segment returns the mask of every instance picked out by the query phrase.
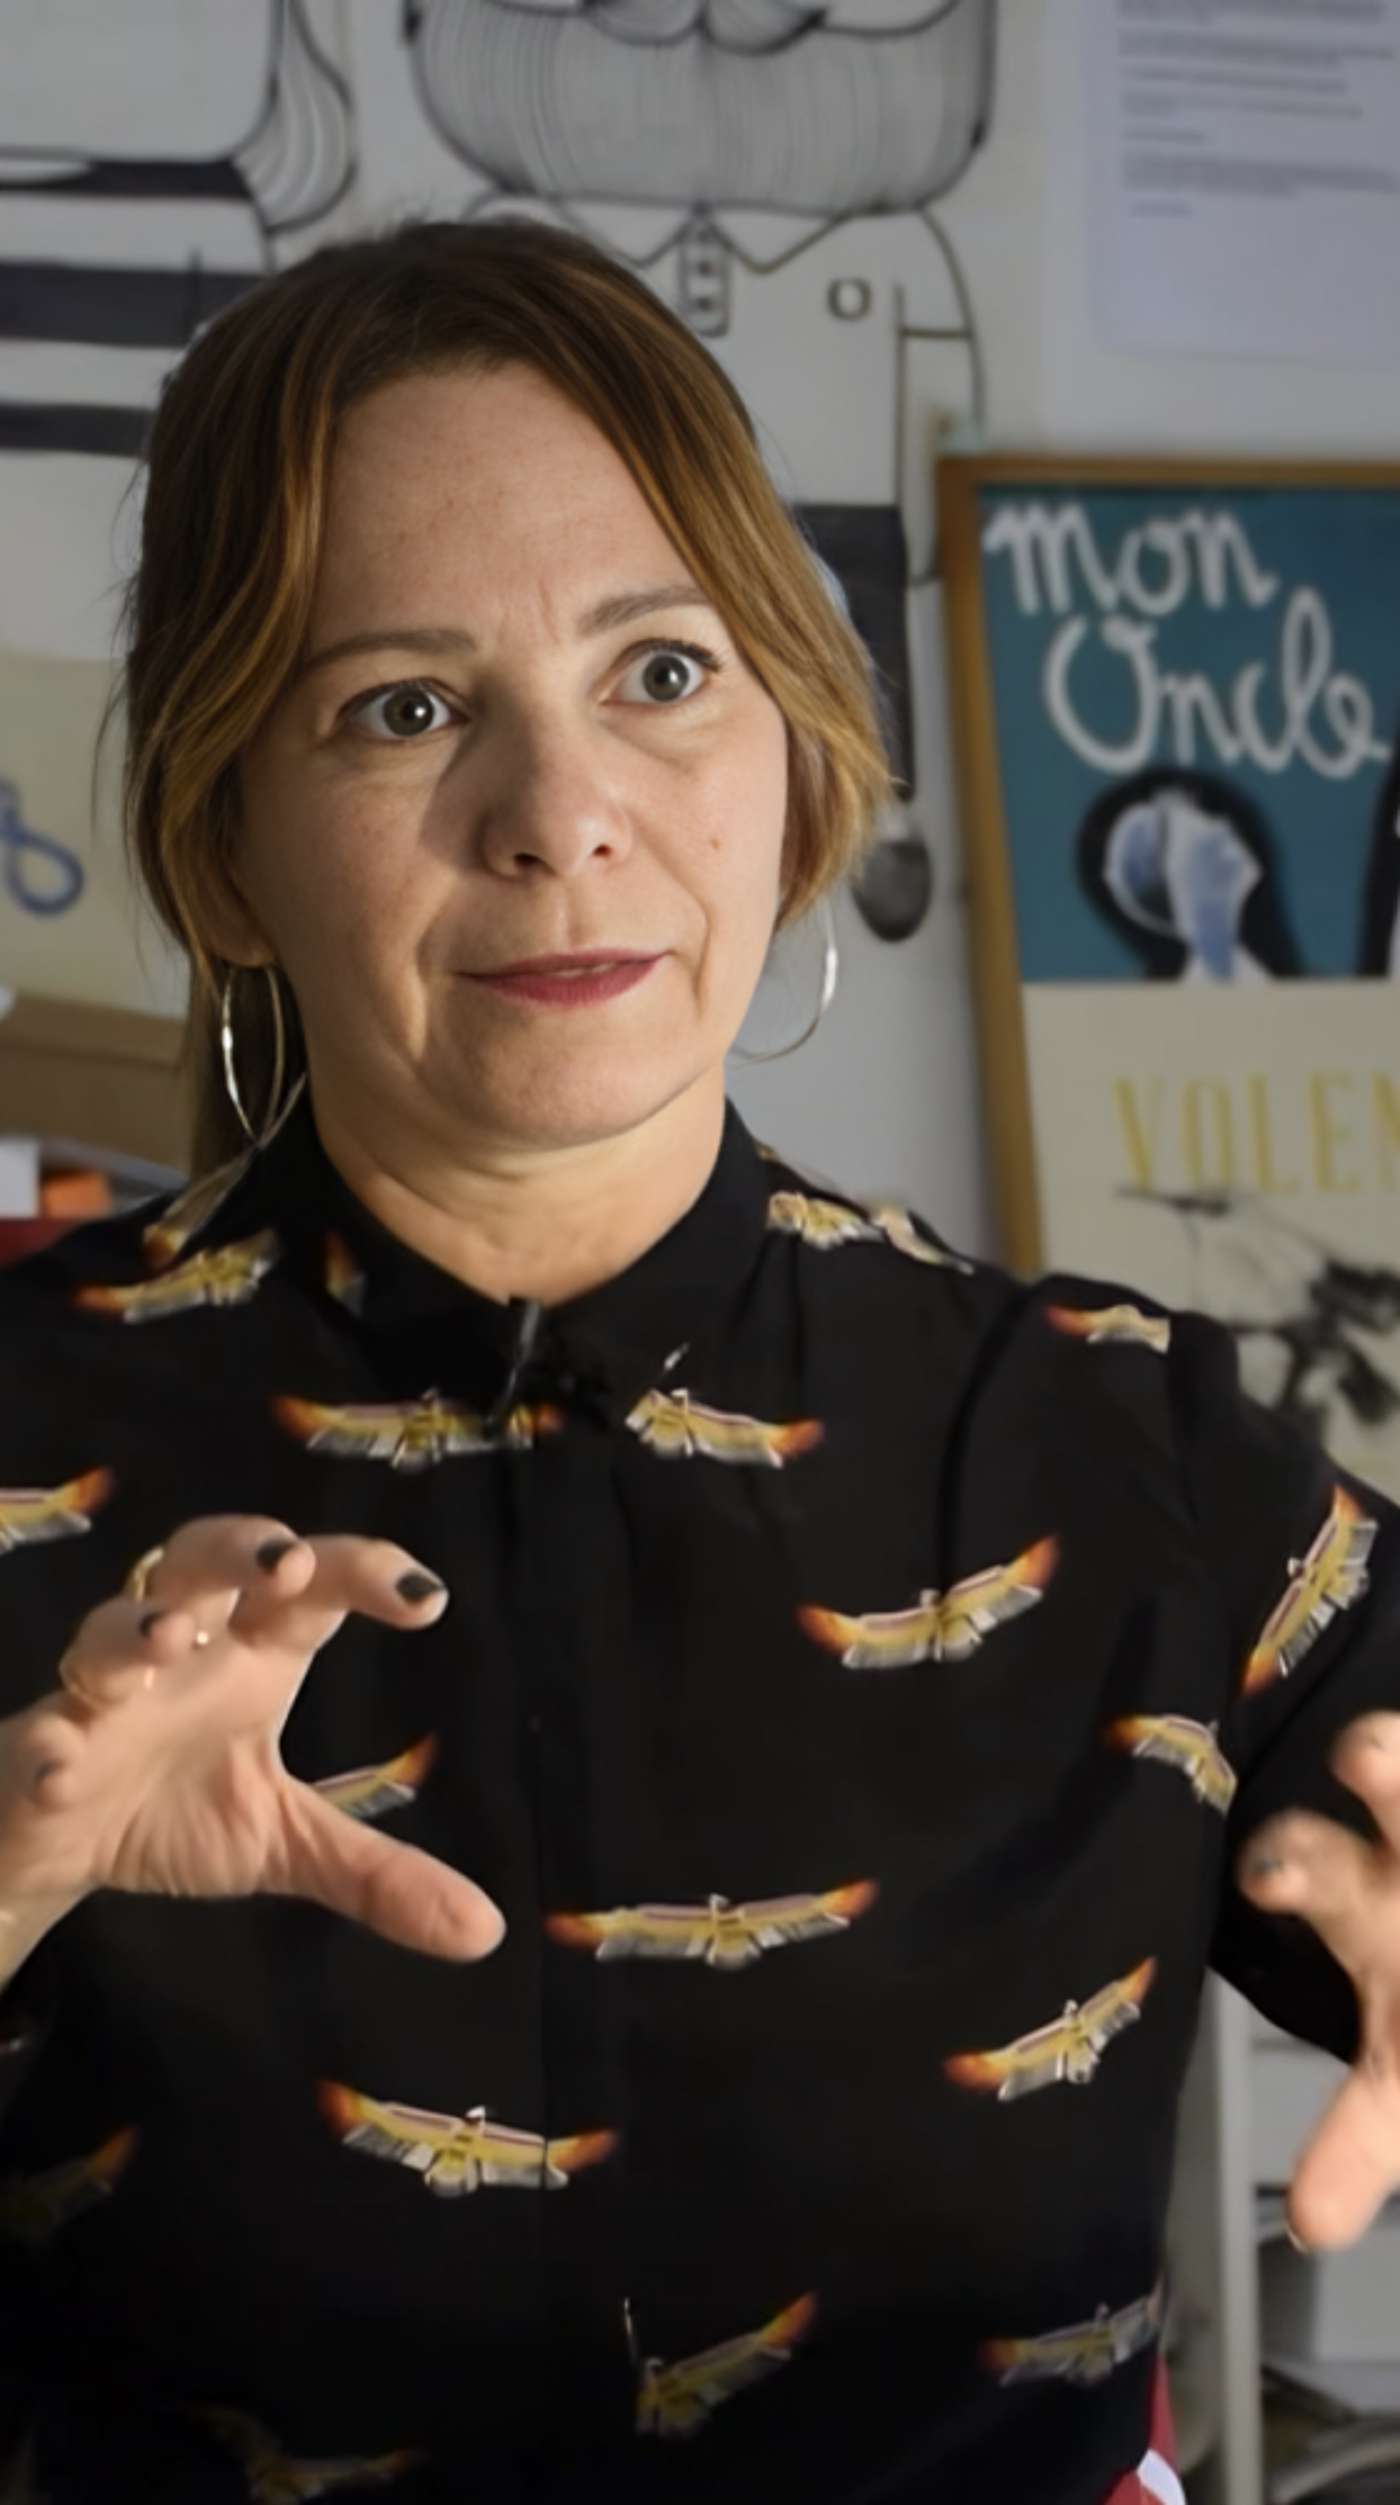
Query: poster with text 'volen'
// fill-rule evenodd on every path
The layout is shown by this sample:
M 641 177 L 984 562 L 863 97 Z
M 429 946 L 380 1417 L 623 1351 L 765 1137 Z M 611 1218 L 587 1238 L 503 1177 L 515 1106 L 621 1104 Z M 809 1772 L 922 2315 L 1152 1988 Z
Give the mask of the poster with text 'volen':
M 954 721 L 968 841 L 984 1084 L 1004 1253 L 1017 1268 L 1067 1268 L 1215 1314 L 1236 1331 L 1248 1387 L 1317 1430 L 1340 1461 L 1400 1497 L 1400 501 L 1400 471 L 996 458 L 944 462 L 940 491 Z

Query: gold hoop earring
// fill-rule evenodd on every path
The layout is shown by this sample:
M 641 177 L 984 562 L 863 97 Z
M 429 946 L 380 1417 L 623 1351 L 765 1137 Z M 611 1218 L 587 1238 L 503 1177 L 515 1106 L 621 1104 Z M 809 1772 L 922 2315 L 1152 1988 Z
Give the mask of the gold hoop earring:
M 276 970 L 269 964 L 260 968 L 267 978 L 271 996 L 274 1043 L 274 1067 L 262 1129 L 256 1131 L 245 1108 L 237 1080 L 232 1014 L 233 972 L 226 974 L 220 1005 L 220 1041 L 225 1089 L 243 1132 L 256 1150 L 267 1145 L 301 1091 L 305 1079 L 300 1077 L 283 1099 L 286 1066 L 286 1043 L 285 1022 Z
M 792 1042 L 775 1050 L 756 1052 L 741 1049 L 736 1051 L 734 1057 L 750 1064 L 766 1064 L 791 1055 L 808 1042 L 816 1032 L 835 997 L 839 980 L 840 958 L 834 911 L 829 895 L 822 895 L 816 909 L 823 935 L 823 953 L 820 989 L 815 1013 L 800 1035 Z

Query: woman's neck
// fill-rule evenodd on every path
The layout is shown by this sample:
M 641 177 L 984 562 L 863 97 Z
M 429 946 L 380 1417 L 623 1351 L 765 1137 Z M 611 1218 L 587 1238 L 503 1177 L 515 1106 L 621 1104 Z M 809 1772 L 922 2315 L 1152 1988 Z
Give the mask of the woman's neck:
M 546 1150 L 500 1147 L 461 1154 L 437 1139 L 376 1139 L 364 1125 L 341 1123 L 335 1105 L 312 1100 L 321 1144 L 346 1183 L 386 1229 L 417 1252 L 483 1295 L 503 1302 L 520 1296 L 552 1305 L 568 1301 L 624 1271 L 676 1224 L 702 1193 L 718 1154 L 725 1119 L 722 1067 L 631 1130 L 577 1147 Z

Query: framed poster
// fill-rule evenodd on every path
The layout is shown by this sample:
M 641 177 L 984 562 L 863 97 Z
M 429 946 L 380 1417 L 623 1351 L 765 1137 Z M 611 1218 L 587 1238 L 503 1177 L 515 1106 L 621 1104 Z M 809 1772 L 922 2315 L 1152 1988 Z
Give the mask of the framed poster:
M 953 722 L 969 862 L 981 1057 L 1002 1253 L 1015 1268 L 1071 1268 L 1216 1314 L 1236 1331 L 1249 1388 L 1317 1430 L 1342 1462 L 1400 1497 L 1400 563 L 1400 469 L 1000 456 L 943 461 L 939 492 Z

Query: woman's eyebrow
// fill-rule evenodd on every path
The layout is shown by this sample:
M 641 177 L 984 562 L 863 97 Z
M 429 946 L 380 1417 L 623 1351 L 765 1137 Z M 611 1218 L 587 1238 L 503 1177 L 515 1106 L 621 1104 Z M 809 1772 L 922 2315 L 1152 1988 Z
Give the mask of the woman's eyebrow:
M 337 640 L 308 656 L 299 666 L 293 683 L 333 662 L 356 654 L 385 651 L 406 652 L 429 658 L 450 658 L 475 649 L 475 639 L 463 628 L 372 628 Z
M 621 627 L 660 610 L 677 607 L 699 607 L 713 612 L 714 604 L 700 586 L 687 578 L 670 583 L 626 592 L 606 598 L 584 613 L 578 621 L 578 631 L 586 637 Z
M 476 639 L 463 627 L 369 629 L 337 640 L 307 657 L 296 673 L 297 681 L 338 660 L 358 654 L 379 651 L 407 652 L 426 658 L 452 658 L 477 649 Z M 715 605 L 701 587 L 689 579 L 610 595 L 579 616 L 576 632 L 587 638 L 625 626 L 655 612 L 676 607 L 702 608 L 713 613 Z

